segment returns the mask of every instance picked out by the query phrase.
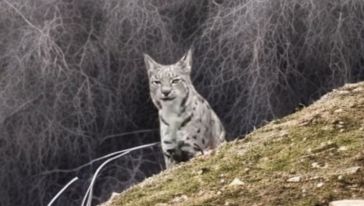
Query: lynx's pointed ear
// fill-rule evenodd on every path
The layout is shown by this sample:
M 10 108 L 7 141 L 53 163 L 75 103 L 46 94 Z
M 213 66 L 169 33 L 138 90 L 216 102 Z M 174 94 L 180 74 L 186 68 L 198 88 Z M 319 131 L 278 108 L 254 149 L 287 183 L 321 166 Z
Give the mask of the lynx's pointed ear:
M 148 74 L 153 71 L 157 69 L 160 65 L 155 61 L 147 54 L 143 53 L 145 65 L 146 65 L 146 68 L 148 72 Z
M 192 65 L 192 49 L 189 49 L 187 53 L 179 60 L 179 63 L 183 66 L 183 70 L 189 73 L 191 71 Z

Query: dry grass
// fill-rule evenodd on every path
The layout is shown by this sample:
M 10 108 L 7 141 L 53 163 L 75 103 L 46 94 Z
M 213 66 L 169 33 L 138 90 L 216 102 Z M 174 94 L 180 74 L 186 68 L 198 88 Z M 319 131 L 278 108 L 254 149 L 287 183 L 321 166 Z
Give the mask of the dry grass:
M 224 145 L 212 154 L 196 158 L 189 162 L 150 178 L 139 184 L 116 196 L 103 206 L 147 206 L 151 205 L 166 206 L 202 206 L 227 205 L 238 206 L 243 205 L 270 206 L 326 206 L 330 201 L 344 199 L 364 199 L 364 160 L 364 137 L 363 133 L 364 127 L 364 83 L 353 85 L 348 85 L 328 95 L 312 105 L 282 119 L 278 119 L 263 127 L 249 134 L 245 139 L 231 142 Z

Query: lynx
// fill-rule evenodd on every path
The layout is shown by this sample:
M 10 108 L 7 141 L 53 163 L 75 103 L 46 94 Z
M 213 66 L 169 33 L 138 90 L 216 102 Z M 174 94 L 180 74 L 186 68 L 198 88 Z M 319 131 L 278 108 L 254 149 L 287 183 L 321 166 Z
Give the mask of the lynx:
M 190 75 L 192 64 L 192 52 L 190 49 L 177 63 L 169 65 L 163 65 L 158 63 L 145 53 L 144 58 L 149 79 L 150 92 L 151 98 L 155 106 L 158 110 L 160 126 L 160 132 L 162 149 L 165 161 L 166 167 L 170 168 L 178 163 L 187 161 L 193 157 L 215 148 L 220 144 L 225 141 L 225 130 L 219 118 L 211 108 L 209 104 L 195 89 L 191 80 Z

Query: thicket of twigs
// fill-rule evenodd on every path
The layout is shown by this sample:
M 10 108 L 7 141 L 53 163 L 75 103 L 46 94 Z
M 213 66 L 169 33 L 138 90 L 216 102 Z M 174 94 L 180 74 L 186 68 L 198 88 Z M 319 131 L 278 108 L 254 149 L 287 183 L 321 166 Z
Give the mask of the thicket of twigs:
M 245 133 L 271 119 L 291 112 L 302 104 L 307 104 L 329 90 L 345 83 L 361 80 L 364 76 L 364 2 L 355 0 L 322 0 L 318 1 L 286 0 L 168 0 L 1 0 L 0 5 L 0 73 L 0 205 L 45 205 L 70 178 L 78 175 L 82 180 L 57 201 L 59 205 L 79 205 L 90 177 L 96 165 L 74 170 L 69 170 L 106 153 L 158 140 L 157 114 L 149 98 L 147 79 L 142 57 L 143 51 L 149 54 L 163 64 L 172 63 L 181 57 L 188 48 L 194 47 L 193 79 L 198 91 L 208 100 L 222 119 L 230 137 Z M 159 148 L 135 152 L 107 167 L 96 183 L 96 197 L 104 198 L 113 190 L 120 190 L 161 169 Z

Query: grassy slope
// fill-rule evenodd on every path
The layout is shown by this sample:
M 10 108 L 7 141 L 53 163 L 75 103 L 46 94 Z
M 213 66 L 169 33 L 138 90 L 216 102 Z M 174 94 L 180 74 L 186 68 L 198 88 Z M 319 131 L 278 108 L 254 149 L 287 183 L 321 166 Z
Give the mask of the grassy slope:
M 219 150 L 207 156 L 199 157 L 189 162 L 150 178 L 138 185 L 115 197 L 108 205 L 113 206 L 131 206 L 202 205 L 268 205 L 272 206 L 291 205 L 298 206 L 327 205 L 328 201 L 344 198 L 364 198 L 364 83 L 346 85 L 346 86 L 328 94 L 312 105 L 282 119 L 274 121 L 250 134 L 246 138 L 223 145 Z M 230 183 L 236 178 L 242 181 L 234 186 Z M 293 182 L 287 181 L 293 177 L 299 178 L 299 182 Z M 358 170 L 352 167 L 362 167 Z

